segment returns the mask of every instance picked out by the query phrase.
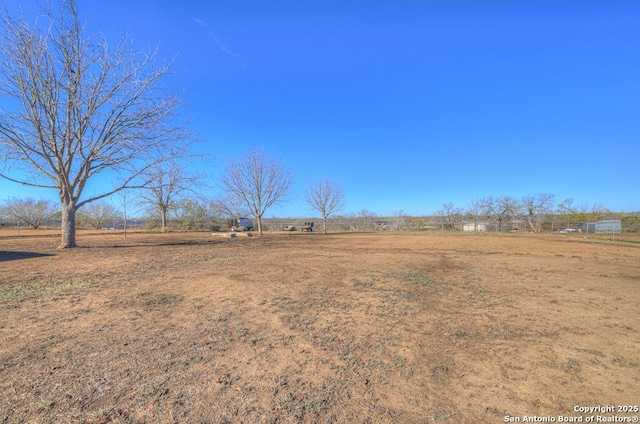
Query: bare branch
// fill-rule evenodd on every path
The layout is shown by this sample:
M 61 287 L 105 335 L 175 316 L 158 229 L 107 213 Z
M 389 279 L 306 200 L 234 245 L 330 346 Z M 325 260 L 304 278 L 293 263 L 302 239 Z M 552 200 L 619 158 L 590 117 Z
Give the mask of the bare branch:
M 243 200 L 239 198 L 233 194 L 228 194 L 217 198 L 213 201 L 213 207 L 218 211 L 220 215 L 224 215 L 228 218 L 239 218 L 248 216 L 250 213 L 247 208 Z

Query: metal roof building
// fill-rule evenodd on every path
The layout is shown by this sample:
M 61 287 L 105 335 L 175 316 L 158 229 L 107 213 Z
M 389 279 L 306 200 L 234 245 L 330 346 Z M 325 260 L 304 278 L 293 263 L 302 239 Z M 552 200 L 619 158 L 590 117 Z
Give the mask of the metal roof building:
M 590 233 L 601 232 L 621 232 L 621 220 L 603 220 L 592 223 L 587 223 L 583 225 L 582 231 Z

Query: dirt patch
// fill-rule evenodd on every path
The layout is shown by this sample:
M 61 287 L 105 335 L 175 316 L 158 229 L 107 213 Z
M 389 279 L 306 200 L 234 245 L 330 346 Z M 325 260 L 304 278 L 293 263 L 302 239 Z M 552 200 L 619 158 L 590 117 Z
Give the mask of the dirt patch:
M 216 238 L 207 233 L 130 234 L 127 240 L 116 234 L 82 233 L 78 239 L 83 248 L 57 251 L 58 237 L 39 234 L 0 238 L 0 423 L 37 422 L 231 423 L 324 422 L 505 422 L 505 417 L 575 415 L 574 406 L 637 405 L 640 393 L 640 342 L 637 306 L 640 302 L 640 244 L 568 238 L 560 235 L 424 234 L 283 234 L 246 238 Z

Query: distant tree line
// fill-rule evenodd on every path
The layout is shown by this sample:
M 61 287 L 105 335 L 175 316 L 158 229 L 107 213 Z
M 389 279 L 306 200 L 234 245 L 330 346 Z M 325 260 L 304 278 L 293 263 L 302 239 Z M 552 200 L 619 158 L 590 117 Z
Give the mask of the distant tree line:
M 581 228 L 583 224 L 604 219 L 621 219 L 623 231 L 630 232 L 640 231 L 640 212 L 630 213 L 612 212 L 599 203 L 591 204 L 577 203 L 572 199 L 566 199 L 556 204 L 552 194 L 537 194 L 516 199 L 509 196 L 497 197 L 489 196 L 473 200 L 464 208 L 455 206 L 452 202 L 445 202 L 435 214 L 424 216 L 410 216 L 400 209 L 389 216 L 383 216 L 365 208 L 356 213 L 338 214 L 345 204 L 344 191 L 339 183 L 327 181 L 312 184 L 306 193 L 306 199 L 312 210 L 321 215 L 323 231 L 344 231 L 361 232 L 384 231 L 422 231 L 426 230 L 457 231 L 470 224 L 487 231 L 506 231 L 513 230 L 537 232 L 545 232 Z M 133 193 L 129 198 L 130 209 L 134 209 L 132 221 L 136 227 L 151 230 L 226 230 L 226 218 L 255 217 L 242 200 L 228 193 L 211 199 L 204 198 L 192 187 L 188 190 L 179 190 L 163 205 L 156 204 L 150 196 Z M 21 225 L 36 228 L 60 225 L 60 211 L 55 202 L 30 198 L 22 199 L 13 197 L 0 202 L 0 225 L 15 225 L 19 221 Z M 84 228 L 123 228 L 125 203 L 117 205 L 104 201 L 93 202 L 79 209 L 77 214 L 78 226 Z M 278 231 L 281 227 L 314 220 L 312 216 L 290 218 L 262 217 L 261 224 L 264 231 Z
M 619 213 L 610 211 L 599 202 L 591 205 L 584 203 L 576 203 L 571 197 L 556 204 L 554 195 L 547 193 L 533 195 L 525 196 L 519 199 L 510 196 L 496 197 L 490 196 L 472 200 L 466 208 L 455 207 L 451 202 L 444 203 L 436 213 L 441 229 L 461 229 L 464 223 L 482 224 L 485 228 L 497 231 L 514 230 L 538 232 L 580 228 L 584 223 L 607 219 L 620 219 L 625 231 L 639 231 L 638 213 Z

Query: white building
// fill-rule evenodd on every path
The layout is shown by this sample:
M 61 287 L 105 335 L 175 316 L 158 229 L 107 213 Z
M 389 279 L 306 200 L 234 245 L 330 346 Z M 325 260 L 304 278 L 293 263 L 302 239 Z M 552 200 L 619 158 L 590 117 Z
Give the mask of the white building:
M 486 231 L 486 224 L 482 223 L 466 223 L 468 224 L 463 224 L 463 231 L 467 232 L 480 231 Z

